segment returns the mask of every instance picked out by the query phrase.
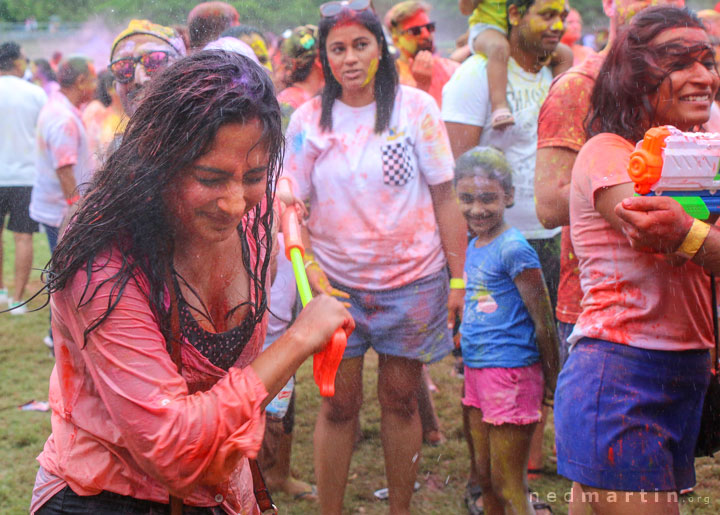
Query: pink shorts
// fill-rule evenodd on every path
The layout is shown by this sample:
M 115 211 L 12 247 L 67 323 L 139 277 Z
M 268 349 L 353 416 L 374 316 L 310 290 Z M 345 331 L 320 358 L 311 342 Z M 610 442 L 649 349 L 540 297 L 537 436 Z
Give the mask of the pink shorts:
M 494 425 L 508 424 L 523 425 L 535 423 L 541 419 L 541 409 L 544 387 L 544 381 L 540 362 L 529 366 L 516 368 L 484 368 L 480 369 L 465 367 L 465 394 L 462 401 L 465 406 L 476 408 L 482 410 L 483 422 Z

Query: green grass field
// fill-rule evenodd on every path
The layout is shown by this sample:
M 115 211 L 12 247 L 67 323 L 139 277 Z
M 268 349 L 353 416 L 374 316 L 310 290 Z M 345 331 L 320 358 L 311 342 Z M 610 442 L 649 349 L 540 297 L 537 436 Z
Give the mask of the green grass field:
M 42 342 L 48 326 L 48 312 L 47 308 L 20 317 L 0 313 L 0 514 L 18 514 L 27 512 L 37 466 L 36 458 L 50 432 L 50 413 L 21 411 L 16 407 L 32 399 L 47 400 L 47 383 L 54 362 Z M 468 469 L 468 454 L 462 435 L 459 395 L 461 381 L 450 375 L 452 360 L 448 358 L 430 368 L 430 373 L 439 389 L 434 398 L 448 443 L 438 448 L 424 446 L 418 481 L 423 485 L 413 498 L 413 512 L 420 514 L 466 514 L 462 500 Z M 361 415 L 363 438 L 354 455 L 345 499 L 346 513 L 378 514 L 387 512 L 387 504 L 374 499 L 373 491 L 384 486 L 383 460 L 379 437 L 379 411 L 375 397 L 377 358 L 371 351 L 366 358 L 364 389 L 366 402 Z M 293 467 L 298 477 L 311 481 L 313 476 L 312 463 L 312 432 L 320 398 L 311 376 L 311 366 L 307 362 L 298 374 L 298 408 L 296 422 Z M 720 454 L 714 459 L 705 458 L 697 461 L 698 485 L 694 495 L 682 499 L 681 513 L 720 514 Z M 565 498 L 569 493 L 569 482 L 555 474 L 555 466 L 551 459 L 553 434 L 549 425 L 545 434 L 545 472 L 539 480 L 530 483 L 541 499 L 551 501 L 555 513 L 567 514 Z M 295 514 L 316 513 L 315 505 L 295 501 L 279 493 L 274 498 L 282 513 Z M 35 268 L 42 268 L 47 261 L 48 251 L 45 235 L 37 234 L 35 240 Z M 12 282 L 12 236 L 6 232 L 3 237 L 6 259 L 3 266 L 6 282 Z M 35 271 L 30 289 L 34 291 L 40 287 L 40 273 Z

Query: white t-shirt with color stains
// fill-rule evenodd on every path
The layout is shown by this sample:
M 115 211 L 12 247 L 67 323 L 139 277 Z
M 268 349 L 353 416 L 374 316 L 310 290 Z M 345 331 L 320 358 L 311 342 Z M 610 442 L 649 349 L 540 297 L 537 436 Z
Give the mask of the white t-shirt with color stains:
M 332 110 L 333 130 L 324 133 L 320 127 L 321 99 L 317 96 L 293 112 L 287 131 L 287 144 L 283 172 L 294 180 L 298 197 L 311 204 L 308 225 L 314 256 L 331 280 L 352 288 L 375 291 L 397 288 L 439 271 L 446 265 L 429 188 L 452 180 L 454 164 L 448 138 L 435 100 L 425 92 L 399 85 L 388 131 L 378 134 L 374 133 L 376 104 L 353 108 L 336 99 Z

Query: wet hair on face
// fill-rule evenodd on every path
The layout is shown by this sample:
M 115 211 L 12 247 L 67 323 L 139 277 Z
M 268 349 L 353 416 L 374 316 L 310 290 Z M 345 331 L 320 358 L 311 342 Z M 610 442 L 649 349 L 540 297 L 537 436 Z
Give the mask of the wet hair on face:
M 513 185 L 513 172 L 503 152 L 493 147 L 482 146 L 478 146 L 466 152 L 457 159 L 455 167 L 455 185 L 461 179 L 465 178 L 480 177 L 492 180 L 499 182 L 505 193 L 508 194 L 512 191 Z
M 651 105 L 649 96 L 657 91 L 663 82 L 672 72 L 686 68 L 705 56 L 714 54 L 708 43 L 689 46 L 681 40 L 672 40 L 659 45 L 651 42 L 664 31 L 679 28 L 695 28 L 704 30 L 704 26 L 694 13 L 684 8 L 661 6 L 646 9 L 635 16 L 629 26 L 621 32 L 610 49 L 597 78 L 591 97 L 592 108 L 588 115 L 586 130 L 588 137 L 605 132 L 617 134 L 630 141 L 639 141 L 654 123 L 656 106 Z
M 107 309 L 86 330 L 85 335 L 100 325 L 113 310 L 127 283 L 138 273 L 147 278 L 149 302 L 167 340 L 170 334 L 169 312 L 165 304 L 168 274 L 171 268 L 175 241 L 164 196 L 169 187 L 202 155 L 210 148 L 219 129 L 227 123 L 246 123 L 259 119 L 263 131 L 259 145 L 265 145 L 269 154 L 267 186 L 263 200 L 249 212 L 239 228 L 243 262 L 253 289 L 252 315 L 254 323 L 259 323 L 267 309 L 267 282 L 272 242 L 272 201 L 284 145 L 280 112 L 272 82 L 264 69 L 246 57 L 230 52 L 211 50 L 178 60 L 155 76 L 130 120 L 120 145 L 95 175 L 88 191 L 49 263 L 46 288 L 50 293 L 63 289 L 69 280 L 81 269 L 90 283 L 95 258 L 106 249 L 115 248 L 122 258 L 122 266 L 108 281 L 115 284 Z M 92 298 L 94 291 L 86 290 L 80 301 L 81 306 Z M 256 247 L 259 257 L 252 266 L 251 247 Z

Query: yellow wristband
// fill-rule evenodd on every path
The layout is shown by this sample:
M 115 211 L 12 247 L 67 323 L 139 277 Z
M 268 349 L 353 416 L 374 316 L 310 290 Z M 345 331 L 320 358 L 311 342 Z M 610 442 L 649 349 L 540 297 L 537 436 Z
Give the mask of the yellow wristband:
M 684 240 L 676 252 L 687 259 L 692 259 L 702 246 L 709 233 L 711 226 L 699 220 L 695 219 L 689 231 Z
M 451 278 L 450 281 L 450 289 L 465 289 L 466 285 L 464 279 L 460 278 Z

